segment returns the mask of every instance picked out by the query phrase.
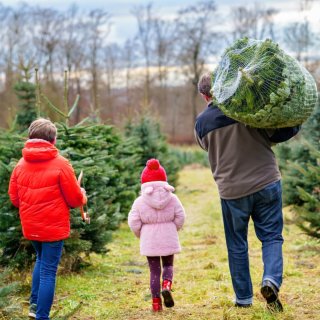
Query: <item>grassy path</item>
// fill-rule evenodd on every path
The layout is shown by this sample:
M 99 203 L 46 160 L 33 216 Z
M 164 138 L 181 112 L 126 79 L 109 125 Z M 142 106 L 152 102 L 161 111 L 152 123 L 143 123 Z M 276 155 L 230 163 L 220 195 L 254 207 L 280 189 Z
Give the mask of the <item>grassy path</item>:
M 54 320 L 59 319 L 120 319 L 124 320 L 173 319 L 177 320 L 236 319 L 320 319 L 319 289 L 320 285 L 320 258 L 315 246 L 292 224 L 286 222 L 284 233 L 285 238 L 284 251 L 285 262 L 284 281 L 281 294 L 285 310 L 281 315 L 272 316 L 265 309 L 265 304 L 259 292 L 262 269 L 260 243 L 256 240 L 252 224 L 250 228 L 250 250 L 251 272 L 254 288 L 254 304 L 252 308 L 243 310 L 233 307 L 233 293 L 228 268 L 227 257 L 218 194 L 209 170 L 200 168 L 187 168 L 181 172 L 177 193 L 185 207 L 187 215 L 185 227 L 179 234 L 183 250 L 175 259 L 174 289 L 175 307 L 156 315 L 150 311 L 151 303 L 148 284 L 149 275 L 145 257 L 139 256 L 139 243 L 125 224 L 115 234 L 113 243 L 109 245 L 110 251 L 106 257 L 92 256 L 92 266 L 80 274 L 58 278 L 56 300 L 53 308 Z M 63 317 L 76 307 L 77 312 L 67 317 Z M 285 215 L 289 215 L 288 209 Z

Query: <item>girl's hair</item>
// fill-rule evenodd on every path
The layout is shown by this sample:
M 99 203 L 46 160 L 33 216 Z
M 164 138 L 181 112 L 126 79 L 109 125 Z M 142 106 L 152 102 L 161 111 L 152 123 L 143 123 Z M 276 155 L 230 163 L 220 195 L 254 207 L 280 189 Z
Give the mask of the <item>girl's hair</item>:
M 37 119 L 37 120 L 33 121 L 29 127 L 28 132 L 29 139 L 42 139 L 51 142 L 53 142 L 57 135 L 57 129 L 55 125 L 49 120 L 41 118 Z

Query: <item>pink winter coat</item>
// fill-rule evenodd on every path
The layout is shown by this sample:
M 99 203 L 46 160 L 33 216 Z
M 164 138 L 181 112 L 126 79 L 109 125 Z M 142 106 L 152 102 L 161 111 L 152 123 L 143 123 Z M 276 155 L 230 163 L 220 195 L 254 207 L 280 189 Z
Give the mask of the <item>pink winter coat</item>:
M 182 205 L 177 196 L 173 194 L 174 188 L 166 182 L 159 181 L 145 183 L 141 185 L 141 195 L 134 202 L 128 217 L 128 224 L 133 232 L 140 240 L 140 251 L 141 255 L 150 256 L 167 256 L 177 253 L 181 251 L 178 235 L 178 231 L 182 228 L 185 218 L 185 213 Z

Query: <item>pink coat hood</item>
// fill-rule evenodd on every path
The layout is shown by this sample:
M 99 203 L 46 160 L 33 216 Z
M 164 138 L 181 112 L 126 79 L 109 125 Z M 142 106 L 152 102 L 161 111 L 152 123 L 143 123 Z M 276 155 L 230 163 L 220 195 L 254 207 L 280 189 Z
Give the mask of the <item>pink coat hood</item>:
M 128 217 L 128 223 L 131 229 L 140 240 L 140 254 L 147 256 L 166 256 L 177 253 L 181 251 L 178 235 L 178 231 L 182 228 L 185 218 L 185 213 L 182 205 L 177 196 L 173 194 L 174 188 L 166 182 L 160 181 L 155 181 L 142 184 L 141 189 L 141 194 L 134 202 Z
M 163 209 L 168 203 L 172 198 L 172 192 L 176 189 L 170 185 L 166 182 L 158 181 L 154 182 L 149 182 L 142 184 L 141 189 L 141 194 L 142 198 L 146 204 L 147 204 L 151 207 L 157 209 Z

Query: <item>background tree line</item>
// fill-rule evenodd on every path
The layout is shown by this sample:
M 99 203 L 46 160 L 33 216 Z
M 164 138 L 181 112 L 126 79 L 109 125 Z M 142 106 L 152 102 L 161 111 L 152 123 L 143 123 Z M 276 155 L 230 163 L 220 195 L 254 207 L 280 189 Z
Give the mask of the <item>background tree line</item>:
M 193 5 L 183 7 L 169 19 L 161 16 L 157 7 L 151 3 L 132 7 L 131 13 L 136 22 L 135 36 L 121 43 L 110 43 L 110 33 L 114 27 L 112 14 L 102 9 L 83 11 L 75 5 L 64 11 L 57 10 L 49 6 L 45 7 L 32 6 L 25 3 L 15 7 L 0 5 L 0 37 L 1 41 L 0 56 L 1 89 L 0 94 L 0 126 L 6 128 L 10 127 L 17 112 L 17 99 L 13 88 L 21 73 L 21 65 L 29 65 L 32 70 L 38 66 L 42 90 L 55 103 L 60 104 L 61 91 L 63 87 L 63 75 L 65 68 L 70 73 L 68 100 L 73 101 L 76 95 L 80 95 L 79 105 L 70 122 L 77 123 L 88 116 L 93 120 L 108 122 L 121 126 L 136 114 L 147 110 L 152 112 L 162 125 L 162 129 L 172 142 L 193 142 L 193 126 L 196 115 L 204 106 L 198 96 L 196 85 L 202 72 L 212 69 L 225 47 L 240 37 L 271 38 L 287 49 L 311 71 L 319 84 L 319 71 L 320 57 L 314 54 L 320 45 L 305 12 L 313 6 L 313 1 L 296 1 L 302 17 L 300 22 L 291 23 L 284 29 L 279 29 L 275 24 L 275 19 L 279 11 L 256 3 L 250 6 L 230 7 L 230 11 L 225 19 L 229 20 L 227 31 L 221 30 L 222 18 L 218 7 L 214 1 L 204 0 Z M 60 120 L 57 114 L 47 109 L 48 114 L 55 120 Z

